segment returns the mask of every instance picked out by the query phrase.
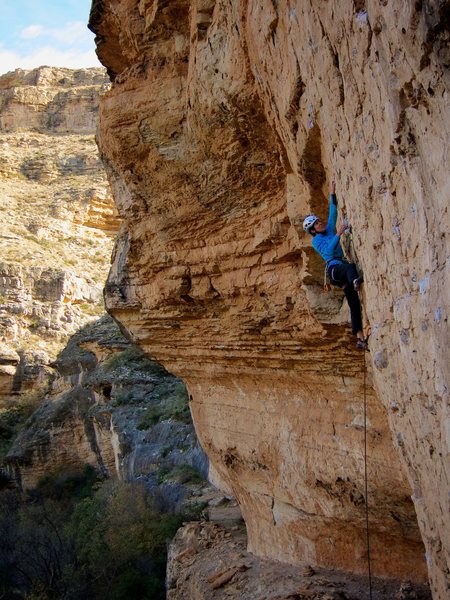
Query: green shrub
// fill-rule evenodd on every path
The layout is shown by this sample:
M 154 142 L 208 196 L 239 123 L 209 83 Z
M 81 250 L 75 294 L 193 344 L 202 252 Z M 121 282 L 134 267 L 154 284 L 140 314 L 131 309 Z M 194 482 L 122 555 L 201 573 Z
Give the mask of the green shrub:
M 201 518 L 203 512 L 208 506 L 208 502 L 195 502 L 189 506 L 187 510 L 188 516 L 190 520 L 197 520 Z
M 107 591 L 107 598 L 142 600 L 163 600 L 165 571 L 167 555 L 167 541 L 172 538 L 186 517 L 185 515 L 175 515 L 161 514 L 154 506 L 144 487 L 134 484 L 117 483 L 106 482 L 96 493 L 94 497 L 83 500 L 76 507 L 71 519 L 68 529 L 73 537 L 79 564 L 85 564 L 87 578 L 99 579 L 93 598 L 101 598 Z
M 185 423 L 191 423 L 191 416 L 189 406 L 188 394 L 184 383 L 178 380 L 176 380 L 168 385 L 165 383 L 160 385 L 155 391 L 156 403 L 149 406 L 140 421 L 137 427 L 142 430 L 148 429 L 160 422 L 165 420 L 172 419 Z
M 23 403 L 10 408 L 0 409 L 0 461 L 4 459 L 10 448 L 17 434 L 22 428 L 27 420 L 35 409 L 35 405 L 31 403 Z
M 123 406 L 132 403 L 134 398 L 132 389 L 130 389 L 124 388 L 126 389 L 122 389 L 115 394 L 114 402 L 114 406 Z
M 139 572 L 136 568 L 130 567 L 127 570 L 119 574 L 114 580 L 112 584 L 110 595 L 111 600 L 163 600 L 165 596 L 164 582 L 159 578 Z
M 164 584 L 168 541 L 191 513 L 174 515 L 159 512 L 144 485 L 107 481 L 95 484 L 93 471 L 89 468 L 82 474 L 90 495 L 82 497 L 81 477 L 72 475 L 49 477 L 40 483 L 40 490 L 31 496 L 32 501 L 22 502 L 17 492 L 4 492 L 0 496 L 0 526 L 4 551 L 0 553 L 0 597 L 37 599 L 86 598 L 93 600 L 164 600 Z M 75 503 L 68 505 L 59 498 L 62 489 L 76 497 Z M 47 496 L 42 492 L 47 485 Z
M 105 372 L 112 372 L 120 368 L 126 368 L 132 370 L 142 371 L 154 375 L 163 375 L 167 373 L 162 365 L 148 359 L 142 350 L 135 346 L 122 351 L 113 353 L 112 355 L 105 360 L 102 366 Z
M 94 489 L 99 480 L 96 470 L 90 465 L 85 465 L 83 471 L 78 473 L 61 473 L 47 475 L 38 481 L 37 488 L 38 492 L 44 497 L 69 503 L 78 501 L 84 498 L 90 497 L 94 494 Z
M 95 496 L 83 499 L 76 505 L 66 528 L 66 533 L 74 545 L 75 552 L 79 565 L 84 564 L 87 571 L 95 572 L 99 567 L 99 563 L 102 556 L 107 560 L 110 552 L 105 536 L 107 526 L 106 519 L 106 514 L 107 506 L 98 493 Z
M 149 429 L 154 426 L 161 421 L 164 414 L 162 408 L 158 405 L 154 406 L 151 406 L 147 408 L 145 413 L 138 424 L 137 429 L 141 430 L 145 430 Z
M 183 484 L 189 483 L 194 484 L 198 484 L 205 481 L 199 471 L 190 465 L 185 464 L 181 465 L 178 465 L 170 469 L 166 468 L 161 468 L 158 474 L 158 484 L 167 481 L 176 481 Z

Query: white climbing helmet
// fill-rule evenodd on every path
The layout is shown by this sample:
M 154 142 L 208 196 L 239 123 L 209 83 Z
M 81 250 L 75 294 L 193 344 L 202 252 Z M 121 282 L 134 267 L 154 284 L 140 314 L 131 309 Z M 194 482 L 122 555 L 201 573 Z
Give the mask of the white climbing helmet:
M 304 219 L 303 224 L 303 228 L 306 232 L 310 233 L 312 228 L 314 225 L 319 219 L 320 218 L 314 215 L 309 215 Z

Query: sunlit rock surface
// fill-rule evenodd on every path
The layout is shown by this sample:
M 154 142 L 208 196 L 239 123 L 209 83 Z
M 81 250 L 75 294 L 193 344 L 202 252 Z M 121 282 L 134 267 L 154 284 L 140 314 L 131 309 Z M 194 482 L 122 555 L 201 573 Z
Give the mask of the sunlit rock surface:
M 100 68 L 75 70 L 42 67 L 27 71 L 20 69 L 0 76 L 0 213 L 2 224 L 0 235 L 0 341 L 19 354 L 21 367 L 17 372 L 10 363 L 2 367 L 2 387 L 0 391 L 0 405 L 12 403 L 33 384 L 31 379 L 24 380 L 21 374 L 27 367 L 29 354 L 33 353 L 32 366 L 41 361 L 42 367 L 53 359 L 71 334 L 84 324 L 103 313 L 102 289 L 109 266 L 113 238 L 120 224 L 95 141 L 99 96 L 109 86 L 105 70 Z M 5 370 L 11 375 L 8 382 Z
M 250 2 L 94 0 L 90 25 L 97 35 L 98 54 L 115 83 L 100 103 L 100 145 L 123 223 L 106 291 L 108 308 L 144 349 L 187 382 L 197 432 L 213 466 L 216 480 L 237 495 L 249 532 L 249 549 L 260 555 L 294 563 L 300 561 L 364 573 L 366 566 L 363 434 L 364 392 L 367 400 L 368 474 L 372 566 L 374 574 L 420 580 L 429 574 L 434 598 L 448 598 L 450 523 L 448 517 L 449 463 L 448 249 L 449 61 L 449 2 Z M 321 295 L 322 266 L 298 224 L 311 210 L 326 218 L 330 178 L 336 177 L 341 210 L 353 225 L 353 249 L 365 273 L 364 318 L 372 330 L 369 353 L 364 357 L 354 350 L 341 297 Z

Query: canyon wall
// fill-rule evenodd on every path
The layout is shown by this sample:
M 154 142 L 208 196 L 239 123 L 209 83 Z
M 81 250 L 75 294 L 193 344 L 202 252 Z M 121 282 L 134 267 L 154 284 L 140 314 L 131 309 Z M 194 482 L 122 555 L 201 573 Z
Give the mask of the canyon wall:
M 159 498 L 167 500 L 168 507 L 184 500 L 187 488 L 169 476 L 176 466 L 193 467 L 206 472 L 206 459 L 197 441 L 188 408 L 186 388 L 181 381 L 147 358 L 122 335 L 116 323 L 107 315 L 81 329 L 74 335 L 52 364 L 54 375 L 49 391 L 15 440 L 5 459 L 3 470 L 22 489 L 33 489 L 47 476 L 81 471 L 86 464 L 94 466 L 100 475 L 131 481 L 145 482 L 149 490 L 158 487 Z
M 101 68 L 75 70 L 43 67 L 27 71 L 19 69 L 0 76 L 0 214 L 2 218 L 0 272 L 0 404 L 14 403 L 18 396 L 31 389 L 45 371 L 45 367 L 63 347 L 68 337 L 81 326 L 104 312 L 102 290 L 109 266 L 113 235 L 118 231 L 119 222 L 94 137 L 97 124 L 99 96 L 109 85 L 105 70 Z
M 448 517 L 450 423 L 448 339 L 449 277 L 448 252 L 449 60 L 449 1 L 356 2 L 176 0 L 94 0 L 89 24 L 97 36 L 97 51 L 114 84 L 101 100 L 99 143 L 122 221 L 106 292 L 107 308 L 137 343 L 187 383 L 196 430 L 212 464 L 211 477 L 237 496 L 247 525 L 250 551 L 291 563 L 305 562 L 363 573 L 366 567 L 363 431 L 363 406 L 367 404 L 368 481 L 372 566 L 374 574 L 422 580 L 428 570 L 434 599 L 448 598 L 450 524 Z M 338 291 L 322 295 L 323 264 L 311 250 L 311 240 L 301 231 L 302 218 L 313 211 L 326 218 L 330 179 L 336 178 L 341 215 L 344 211 L 353 225 L 353 249 L 365 274 L 364 320 L 371 328 L 370 353 L 357 353 L 349 331 L 347 310 Z

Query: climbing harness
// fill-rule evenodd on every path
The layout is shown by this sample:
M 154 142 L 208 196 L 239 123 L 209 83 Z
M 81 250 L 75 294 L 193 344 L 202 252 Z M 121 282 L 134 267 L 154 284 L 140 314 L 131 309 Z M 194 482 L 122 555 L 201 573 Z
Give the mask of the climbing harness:
M 352 255 L 352 248 L 353 242 L 352 233 L 352 229 L 345 215 L 343 215 L 342 218 L 343 223 L 347 224 L 347 228 L 345 231 L 347 234 L 346 239 L 346 243 L 342 244 L 344 255 L 345 261 L 351 263 L 355 263 L 357 262 Z M 328 265 L 325 265 L 324 271 L 324 275 L 323 290 L 326 293 L 330 292 L 332 284 L 331 281 L 332 277 L 328 272 Z M 310 225 L 310 221 L 306 223 L 308 219 L 317 219 L 316 215 L 311 215 L 305 219 L 304 224 L 304 228 L 306 232 L 305 225 Z M 330 283 L 328 283 L 328 278 L 330 279 Z

